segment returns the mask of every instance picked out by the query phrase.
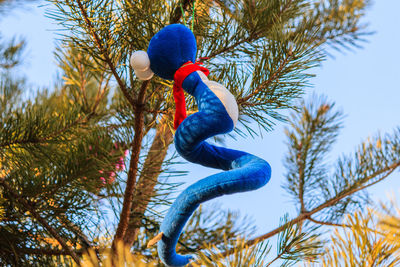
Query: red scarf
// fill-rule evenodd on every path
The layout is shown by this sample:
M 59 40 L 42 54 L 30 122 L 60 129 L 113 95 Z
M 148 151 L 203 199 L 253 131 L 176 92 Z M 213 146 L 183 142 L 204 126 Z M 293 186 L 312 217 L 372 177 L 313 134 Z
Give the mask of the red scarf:
M 192 73 L 199 70 L 203 72 L 207 77 L 209 74 L 209 70 L 206 68 L 198 65 L 202 63 L 193 63 L 189 61 L 178 69 L 174 75 L 173 95 L 174 97 L 176 109 L 175 113 L 174 122 L 174 128 L 177 129 L 181 122 L 187 117 L 186 112 L 186 106 L 184 92 L 182 88 L 182 84 L 185 78 Z

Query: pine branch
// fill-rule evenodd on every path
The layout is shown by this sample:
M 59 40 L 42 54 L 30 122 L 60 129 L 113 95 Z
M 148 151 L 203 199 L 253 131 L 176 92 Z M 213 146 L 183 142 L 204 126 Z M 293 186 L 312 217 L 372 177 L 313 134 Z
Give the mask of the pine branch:
M 273 260 L 268 263 L 265 267 L 269 267 L 270 266 L 276 261 L 280 259 L 286 252 L 285 250 L 281 252 L 273 259 Z
M 306 212 L 306 210 L 304 200 L 304 168 L 299 168 L 299 194 L 300 208 L 300 212 L 302 213 Z
M 108 86 L 110 81 L 110 77 L 106 78 L 104 77 L 106 73 L 102 72 L 98 87 L 97 92 L 95 99 L 95 102 L 92 108 L 92 112 L 95 113 L 97 108 L 100 103 L 100 102 L 104 97 L 106 95 L 107 89 Z M 104 87 L 102 88 L 103 83 L 104 79 L 106 79 Z
M 368 209 L 366 210 L 358 211 L 348 216 L 346 224 L 348 227 L 341 229 L 343 231 L 335 230 L 330 239 L 330 245 L 326 247 L 325 252 L 314 265 L 307 266 L 353 266 L 359 263 L 369 266 L 398 266 L 400 261 L 400 246 L 398 246 L 399 234 L 398 229 L 388 229 L 382 228 L 381 221 L 380 211 L 376 210 Z
M 248 100 L 256 95 L 264 89 L 268 87 L 273 81 L 277 79 L 284 68 L 290 61 L 293 55 L 291 50 L 290 49 L 285 59 L 281 61 L 280 65 L 279 66 L 276 71 L 269 76 L 268 80 L 264 82 L 257 86 L 257 87 L 252 93 L 245 97 L 237 99 L 238 106 L 239 105 L 245 105 Z
M 80 245 L 85 249 L 83 250 L 93 249 L 93 247 L 89 239 L 83 232 L 80 227 L 63 215 L 58 215 L 57 218 L 58 221 L 66 228 L 71 230 L 80 241 Z
M 135 133 L 132 145 L 130 165 L 128 175 L 124 197 L 123 205 L 118 225 L 114 239 L 114 243 L 118 240 L 122 239 L 128 226 L 129 219 L 133 200 L 133 196 L 136 184 L 136 177 L 138 169 L 138 165 L 142 142 L 143 137 L 144 125 L 144 110 L 146 90 L 148 85 L 150 81 L 143 81 L 138 97 L 138 101 L 136 105 L 135 114 L 134 131 Z
M 22 197 L 7 183 L 3 177 L 0 177 L 0 184 L 5 188 L 7 192 L 13 196 L 21 205 L 25 210 L 29 211 L 32 215 L 50 234 L 58 241 L 61 246 L 74 260 L 77 264 L 79 267 L 80 265 L 80 260 L 78 255 L 68 246 L 66 242 L 58 233 L 52 226 L 50 226 L 46 219 L 42 218 L 30 204 L 27 200 Z
M 329 200 L 315 208 L 309 212 L 305 213 L 302 213 L 297 217 L 288 223 L 294 224 L 304 220 L 324 209 L 330 207 L 334 205 L 344 198 L 353 194 L 357 192 L 365 189 L 379 182 L 380 182 L 386 178 L 397 169 L 400 165 L 400 161 L 399 161 L 365 178 L 369 180 L 379 175 L 384 174 L 381 178 L 369 184 L 364 185 L 344 192 L 339 193 L 337 196 Z M 270 232 L 256 238 L 247 242 L 250 245 L 257 243 L 270 237 L 280 232 L 280 228 L 276 228 L 276 229 Z
M 314 223 L 316 224 L 328 226 L 339 227 L 351 227 L 351 226 L 344 224 L 340 224 L 324 221 L 317 220 L 311 217 L 311 216 L 307 218 L 309 219 L 307 220 L 309 220 Z
M 124 237 L 124 242 L 127 244 L 132 245 L 136 239 L 141 225 L 141 220 L 153 195 L 154 191 L 160 171 L 169 147 L 173 140 L 173 135 L 167 124 L 168 117 L 164 115 L 157 127 L 156 133 L 154 137 L 152 145 L 147 155 L 135 192 L 128 229 L 127 230 Z
M 221 54 L 232 51 L 240 45 L 248 42 L 253 41 L 257 39 L 256 35 L 252 36 L 248 36 L 247 38 L 240 40 L 229 46 L 223 48 L 212 53 L 206 56 L 211 59 Z
M 57 137 L 61 135 L 72 128 L 85 124 L 89 121 L 94 114 L 95 113 L 91 113 L 86 116 L 81 116 L 74 121 L 68 125 L 67 125 L 61 129 L 54 132 L 44 137 L 38 139 L 24 140 L 17 140 L 4 143 L 0 144 L 0 148 L 6 147 L 10 147 L 16 145 L 38 144 L 41 144 L 46 143 Z
M 320 184 L 321 180 L 326 178 L 327 168 L 324 163 L 325 157 L 332 145 L 335 141 L 341 127 L 341 112 L 332 111 L 334 104 L 328 103 L 324 99 L 319 100 L 314 96 L 309 104 L 302 103 L 303 107 L 301 113 L 292 113 L 292 119 L 290 123 L 292 129 L 286 129 L 285 133 L 288 138 L 289 151 L 285 157 L 285 166 L 289 172 L 286 175 L 287 181 L 284 187 L 294 198 L 299 204 L 299 210 L 303 213 L 312 208 L 314 202 L 318 202 L 322 190 Z
M 19 248 L 15 250 L 19 253 L 31 255 L 42 255 L 55 256 L 70 255 L 69 253 L 63 250 L 49 249 L 43 249 L 25 248 Z
M 91 22 L 85 9 L 82 4 L 80 0 L 77 0 L 78 5 L 82 15 L 83 16 L 90 33 L 94 39 L 96 44 L 104 58 L 105 62 L 107 63 L 124 95 L 134 110 L 136 108 L 136 104 L 134 100 L 130 94 L 126 85 L 122 80 L 117 71 L 115 66 L 110 57 L 109 51 L 105 48 L 104 47 Z
M 308 217 L 307 219 L 312 222 L 319 225 L 329 226 L 336 227 L 347 228 L 351 228 L 352 226 L 348 224 L 341 224 L 330 222 L 317 220 L 311 217 Z M 376 231 L 378 230 L 366 227 L 364 228 L 367 229 L 372 232 L 378 232 Z M 384 235 L 384 233 L 380 233 L 383 235 Z
M 247 246 L 251 246 L 256 244 L 273 236 L 281 232 L 286 229 L 288 225 L 292 225 L 297 224 L 306 220 L 310 220 L 311 216 L 325 209 L 333 206 L 343 199 L 355 193 L 365 189 L 385 179 L 399 167 L 400 167 L 400 161 L 399 161 L 379 171 L 372 174 L 365 179 L 370 180 L 373 178 L 383 174 L 383 176 L 375 181 L 371 183 L 363 185 L 347 191 L 341 192 L 335 197 L 329 200 L 310 211 L 309 212 L 301 213 L 295 218 L 289 221 L 285 224 L 267 233 L 247 241 L 246 244 Z M 230 249 L 220 254 L 222 258 L 230 255 L 234 253 L 234 249 Z
M 182 12 L 180 4 L 177 4 L 177 6 L 173 12 L 170 18 L 170 24 L 178 23 L 183 15 Z M 190 4 L 195 0 L 183 0 L 183 1 L 182 5 L 182 8 L 184 11 L 185 12 L 189 4 Z M 182 0 L 177 0 L 180 2 L 182 1 Z
M 65 256 L 70 255 L 69 252 L 68 252 L 64 250 L 53 249 L 39 248 L 14 248 L 16 247 L 12 248 L 19 254 L 34 255 L 39 255 L 58 256 Z M 75 253 L 80 256 L 83 254 L 83 251 L 79 250 L 75 250 Z
M 79 89 L 80 89 L 85 106 L 88 106 L 88 101 L 86 95 L 86 80 L 84 76 L 83 67 L 83 66 L 82 62 L 79 61 L 77 65 L 79 74 L 80 81 L 79 85 Z
M 249 43 L 257 40 L 262 37 L 263 37 L 263 30 L 259 30 L 259 31 L 252 32 L 249 36 L 241 40 L 239 40 L 233 44 L 225 47 L 212 53 L 207 56 L 209 58 L 213 58 L 221 54 L 232 51 L 239 46 L 245 43 Z M 287 11 L 290 6 L 293 0 L 289 0 L 285 5 L 278 13 L 270 23 L 264 27 L 262 28 L 270 28 L 275 22 L 279 20 L 284 12 Z M 218 4 L 226 11 L 230 9 L 225 8 L 223 2 L 222 4 L 219 0 Z M 233 16 L 233 14 L 230 15 Z

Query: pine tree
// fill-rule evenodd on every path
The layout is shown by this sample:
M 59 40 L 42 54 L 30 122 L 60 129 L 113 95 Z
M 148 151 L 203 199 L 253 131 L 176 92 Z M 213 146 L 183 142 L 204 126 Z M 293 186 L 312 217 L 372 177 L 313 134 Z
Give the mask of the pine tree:
M 400 214 L 398 206 L 393 200 L 389 205 L 381 203 L 378 208 L 370 207 L 362 212 L 358 211 L 348 215 L 344 224 L 337 225 L 335 230 L 331 237 L 330 245 L 326 247 L 325 253 L 321 256 L 320 264 L 314 266 L 391 266 L 398 266 L 400 263 L 400 245 L 399 241 L 400 229 L 399 230 Z
M 332 49 L 342 50 L 357 47 L 368 32 L 363 20 L 369 2 L 361 0 L 329 0 L 309 1 L 301 0 L 183 1 L 81 0 L 65 1 L 51 0 L 48 14 L 64 29 L 56 56 L 64 79 L 50 91 L 38 92 L 34 99 L 27 99 L 21 94 L 24 85 L 1 76 L 0 184 L 1 263 L 12 265 L 50 265 L 78 263 L 81 255 L 90 250 L 95 259 L 113 242 L 116 249 L 119 240 L 146 260 L 158 263 L 155 249 L 145 246 L 157 234 L 162 212 L 171 200 L 169 195 L 180 187 L 168 180 L 175 175 L 182 175 L 171 168 L 179 160 L 170 146 L 173 140 L 172 115 L 174 111 L 171 83 L 156 77 L 146 82 L 137 81 L 128 59 L 134 50 L 146 50 L 150 39 L 158 30 L 171 23 L 184 23 L 193 28 L 198 44 L 198 56 L 211 71 L 211 79 L 221 82 L 235 95 L 240 109 L 239 126 L 235 133 L 243 136 L 259 134 L 251 128 L 257 125 L 261 132 L 270 131 L 276 123 L 289 120 L 283 114 L 283 110 L 295 110 L 287 131 L 289 148 L 286 160 L 288 172 L 286 189 L 299 204 L 297 217 L 284 216 L 280 226 L 266 234 L 251 239 L 251 226 L 236 213 L 199 209 L 189 222 L 178 248 L 179 253 L 188 253 L 205 249 L 200 260 L 205 264 L 208 259 L 220 260 L 222 256 L 228 256 L 226 265 L 221 259 L 220 266 L 244 266 L 236 259 L 243 259 L 251 266 L 261 266 L 261 262 L 272 266 L 281 260 L 287 265 L 304 260 L 318 260 L 324 242 L 319 239 L 323 227 L 338 225 L 343 217 L 365 202 L 364 189 L 384 179 L 400 166 L 399 132 L 363 143 L 354 155 L 339 159 L 332 175 L 327 176 L 328 167 L 323 160 L 334 142 L 341 127 L 341 113 L 334 110 L 333 104 L 322 101 L 299 105 L 297 101 L 306 89 L 312 77 L 312 68 L 320 65 Z M 278 254 L 268 261 L 264 257 L 269 251 L 268 238 L 278 234 Z M 0 62 L 15 62 L 15 56 L 8 57 L 4 52 Z M 196 111 L 195 102 L 188 98 L 189 113 Z M 237 242 L 240 234 L 248 238 Z

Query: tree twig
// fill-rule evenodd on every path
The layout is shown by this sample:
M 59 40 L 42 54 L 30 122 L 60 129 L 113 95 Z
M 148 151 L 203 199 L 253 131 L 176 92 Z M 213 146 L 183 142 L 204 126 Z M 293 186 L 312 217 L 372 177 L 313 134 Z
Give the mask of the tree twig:
M 295 218 L 286 223 L 286 224 L 276 228 L 273 230 L 267 233 L 250 240 L 246 241 L 246 246 L 250 246 L 254 245 L 275 235 L 286 229 L 288 225 L 292 225 L 297 224 L 305 220 L 310 220 L 311 216 L 326 208 L 333 206 L 341 200 L 359 191 L 369 187 L 385 179 L 400 166 L 400 161 L 386 167 L 368 176 L 363 180 L 369 180 L 379 175 L 383 174 L 383 176 L 375 181 L 371 183 L 345 191 L 330 199 L 310 211 L 305 213 L 301 213 Z M 235 248 L 233 248 L 224 252 L 220 254 L 221 258 L 225 257 L 235 252 Z
M 303 161 L 304 162 L 299 162 L 300 166 L 301 165 L 299 169 L 299 194 L 300 208 L 300 212 L 302 213 L 306 212 L 304 201 L 304 165 L 306 164 L 302 164 L 305 162 Z M 298 156 L 300 159 L 301 154 L 299 151 Z M 300 160 L 299 158 L 298 160 Z
M 69 253 L 64 250 L 56 249 L 36 248 L 12 248 L 14 249 L 6 252 L 12 254 L 13 254 L 13 252 L 20 254 L 33 255 L 42 255 L 55 256 L 70 255 Z M 74 252 L 78 255 L 80 255 L 83 253 L 81 252 L 76 251 Z
M 277 79 L 279 74 L 280 74 L 283 69 L 288 63 L 293 55 L 291 51 L 289 51 L 289 52 L 285 59 L 281 61 L 281 62 L 277 70 L 269 76 L 268 80 L 263 82 L 259 85 L 257 87 L 254 91 L 247 96 L 242 98 L 239 98 L 237 101 L 239 105 L 244 103 L 250 99 L 252 97 L 256 95 L 261 91 L 270 85 L 273 81 Z
M 87 13 L 80 0 L 76 0 L 82 15 L 88 28 L 90 33 L 94 39 L 95 43 L 99 49 L 104 58 L 104 60 L 108 65 L 125 97 L 126 97 L 129 103 L 131 104 L 132 108 L 136 108 L 135 101 L 128 91 L 128 89 L 126 85 L 122 80 L 118 73 L 114 64 L 110 57 L 109 52 L 104 46 L 95 30 L 95 29 L 89 18 Z
M 316 224 L 329 226 L 338 227 L 352 227 L 349 225 L 344 224 L 340 224 L 324 221 L 320 221 L 315 219 L 310 216 L 307 219 Z
M 273 259 L 273 260 L 268 263 L 265 267 L 267 267 L 272 266 L 270 265 L 279 259 L 284 255 L 285 251 L 284 251 L 280 253 Z
M 28 247 L 21 248 L 13 247 L 13 249 L 6 252 L 7 253 L 13 254 L 13 252 L 16 253 L 24 254 L 29 255 L 40 255 L 57 256 L 70 255 L 67 251 L 59 249 L 39 248 L 26 248 Z M 80 250 L 74 250 L 75 253 L 80 256 L 85 253 L 86 250 L 82 249 L 78 249 Z M 90 248 L 93 249 L 96 253 L 100 253 L 104 251 L 106 249 L 102 248 L 101 249 L 97 248 L 92 248 L 94 247 Z
M 164 115 L 157 127 L 156 133 L 146 159 L 143 166 L 143 170 L 139 179 L 135 193 L 132 208 L 132 213 L 127 230 L 124 237 L 124 242 L 131 246 L 136 239 L 141 223 L 141 219 L 153 194 L 155 185 L 157 184 L 157 178 L 161 172 L 161 168 L 168 150 L 169 145 L 173 142 L 173 135 L 166 122 L 168 117 Z
M 78 255 L 68 246 L 66 242 L 58 233 L 52 226 L 50 226 L 48 222 L 42 217 L 40 215 L 30 204 L 28 201 L 23 198 L 6 182 L 4 178 L 0 178 L 0 184 L 6 189 L 7 193 L 12 195 L 21 205 L 25 210 L 29 211 L 36 220 L 55 238 L 59 243 L 64 250 L 66 252 L 71 256 L 76 263 L 80 266 L 80 260 Z
M 131 154 L 130 164 L 128 172 L 128 176 L 124 196 L 123 205 L 118 225 L 114 239 L 114 243 L 118 240 L 122 239 L 128 226 L 129 219 L 132 205 L 134 191 L 136 183 L 136 178 L 138 169 L 138 165 L 141 148 L 142 141 L 143 137 L 144 123 L 144 104 L 146 89 L 149 83 L 149 80 L 143 82 L 139 93 L 136 107 L 135 112 L 135 116 L 134 129 L 135 133 L 132 145 Z
M 172 13 L 171 17 L 170 18 L 170 24 L 178 23 L 181 18 L 183 14 L 182 13 L 181 7 L 178 3 L 178 5 Z M 183 0 L 182 7 L 182 8 L 185 12 L 187 7 L 192 1 L 193 3 L 193 0 Z
M 336 227 L 346 228 L 350 228 L 354 227 L 352 225 L 344 224 L 340 224 L 329 222 L 324 221 L 320 221 L 310 217 L 307 218 L 307 219 L 316 224 L 329 226 Z M 373 229 L 369 227 L 365 226 L 364 225 L 363 229 L 366 229 L 371 232 L 380 234 L 380 235 L 384 236 L 387 234 L 380 232 L 378 232 L 377 229 Z
M 238 41 L 235 43 L 229 46 L 223 48 L 208 55 L 207 57 L 212 58 L 223 53 L 228 52 L 232 50 L 238 46 L 244 43 L 254 41 L 260 38 L 262 31 L 255 32 L 255 30 L 253 33 L 248 36 L 248 37 Z M 286 4 L 280 11 L 277 15 L 276 18 L 280 18 L 280 17 L 286 10 L 291 4 L 292 1 L 288 1 Z M 225 8 L 221 2 L 219 1 L 217 1 L 220 6 L 225 9 Z M 267 28 L 271 26 L 272 25 L 269 25 L 264 28 Z
M 83 117 L 82 116 L 78 117 L 75 121 L 59 130 L 49 134 L 49 135 L 38 139 L 28 140 L 18 140 L 11 142 L 0 144 L 0 147 L 9 147 L 13 145 L 35 144 L 38 144 L 47 142 L 63 133 L 73 127 L 76 126 L 87 123 L 91 118 L 94 114 L 95 113 L 89 113 L 87 116 Z

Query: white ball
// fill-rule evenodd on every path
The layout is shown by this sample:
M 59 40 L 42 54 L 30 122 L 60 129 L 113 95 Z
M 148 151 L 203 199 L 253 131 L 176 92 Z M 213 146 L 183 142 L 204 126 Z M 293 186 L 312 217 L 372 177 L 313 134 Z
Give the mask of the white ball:
M 133 69 L 135 70 L 139 70 L 143 71 L 147 70 L 150 66 L 150 61 L 148 55 L 146 51 L 135 51 L 132 55 L 130 59 L 130 63 Z
M 136 75 L 138 79 L 143 80 L 148 80 L 152 78 L 154 74 L 152 70 L 149 68 L 146 70 L 136 70 L 135 68 L 135 75 Z

